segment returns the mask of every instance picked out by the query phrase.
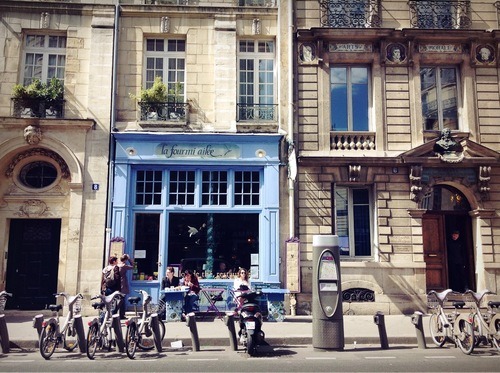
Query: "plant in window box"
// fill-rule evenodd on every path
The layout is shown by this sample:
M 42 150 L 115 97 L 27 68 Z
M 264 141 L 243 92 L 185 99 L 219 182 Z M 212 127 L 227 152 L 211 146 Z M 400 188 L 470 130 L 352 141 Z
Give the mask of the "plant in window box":
M 165 105 L 167 101 L 167 87 L 162 81 L 161 77 L 156 77 L 153 84 L 150 88 L 142 89 L 139 95 L 140 96 L 130 95 L 133 99 L 137 99 L 139 106 L 141 110 L 141 120 L 157 120 L 161 118 L 164 110 Z
M 37 79 L 33 80 L 33 82 L 26 86 L 18 84 L 13 87 L 12 95 L 12 99 L 14 103 L 14 116 L 19 117 L 26 115 L 32 117 L 44 118 L 48 116 L 60 118 L 62 116 L 64 89 L 63 83 L 58 78 L 52 78 L 47 84 Z

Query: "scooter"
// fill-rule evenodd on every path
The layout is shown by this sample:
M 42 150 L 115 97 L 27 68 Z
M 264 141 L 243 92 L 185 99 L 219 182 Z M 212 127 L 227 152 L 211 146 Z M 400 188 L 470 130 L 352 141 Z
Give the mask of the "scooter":
M 262 293 L 258 291 L 257 292 L 251 291 L 253 292 L 245 292 L 238 296 L 242 300 L 242 304 L 238 312 L 240 329 L 238 333 L 240 342 L 246 349 L 246 353 L 250 356 L 255 356 L 258 346 L 264 344 L 265 335 L 262 329 L 262 314 L 257 299 Z

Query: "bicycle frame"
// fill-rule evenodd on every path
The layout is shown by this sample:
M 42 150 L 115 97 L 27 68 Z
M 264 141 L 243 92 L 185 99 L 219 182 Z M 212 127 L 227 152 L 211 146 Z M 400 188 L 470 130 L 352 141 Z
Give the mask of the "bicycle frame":
M 496 348 L 500 351 L 500 335 L 496 327 L 497 323 L 500 323 L 500 315 L 493 309 L 499 306 L 500 302 L 488 302 L 487 307 L 487 312 L 482 314 L 480 306 L 483 296 L 494 293 L 486 289 L 479 293 L 475 293 L 468 289 L 465 294 L 466 294 L 472 299 L 470 307 L 471 309 L 470 318 L 473 323 L 475 333 L 476 332 L 479 339 L 484 339 L 485 342 L 493 343 Z M 476 342 L 479 344 L 480 340 Z

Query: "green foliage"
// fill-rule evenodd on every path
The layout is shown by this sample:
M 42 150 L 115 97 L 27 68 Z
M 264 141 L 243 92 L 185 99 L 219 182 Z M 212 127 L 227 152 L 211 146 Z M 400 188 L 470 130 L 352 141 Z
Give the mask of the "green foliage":
M 153 85 L 149 88 L 141 90 L 140 97 L 139 95 L 139 100 L 144 103 L 159 103 L 167 101 L 167 87 L 162 81 L 161 77 L 157 76 L 155 79 Z
M 63 99 L 64 93 L 64 87 L 61 81 L 56 78 L 52 78 L 48 83 L 44 83 L 37 79 L 33 80 L 31 84 L 25 86 L 18 84 L 13 87 L 13 98 L 20 100 L 32 100 L 36 99 L 51 102 Z

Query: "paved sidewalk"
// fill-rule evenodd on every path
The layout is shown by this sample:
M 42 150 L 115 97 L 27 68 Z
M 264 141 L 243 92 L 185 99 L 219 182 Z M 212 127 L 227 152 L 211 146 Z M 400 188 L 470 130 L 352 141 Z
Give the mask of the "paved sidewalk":
M 312 316 L 287 316 L 284 322 L 264 322 L 263 327 L 266 337 L 266 341 L 271 345 L 312 345 Z M 33 317 L 38 313 L 34 311 L 13 311 L 5 310 L 5 316 L 12 348 L 37 348 L 38 334 L 33 327 Z M 367 315 L 347 315 L 343 317 L 345 347 L 355 344 L 360 345 L 380 345 L 379 328 L 374 322 L 374 317 Z M 418 345 L 415 325 L 411 321 L 411 315 L 384 315 L 386 330 L 389 345 Z M 197 319 L 197 327 L 201 349 L 205 346 L 230 346 L 228 328 L 221 319 L 204 319 Z M 174 323 L 166 323 L 166 335 L 163 342 L 164 346 L 170 346 L 172 341 L 182 341 L 184 346 L 191 346 L 191 333 L 185 322 L 176 322 Z M 424 316 L 423 320 L 424 332 L 428 347 L 431 343 L 428 325 L 429 316 Z M 88 328 L 87 322 L 95 317 L 83 317 L 84 327 Z M 47 316 L 47 311 L 43 312 Z

